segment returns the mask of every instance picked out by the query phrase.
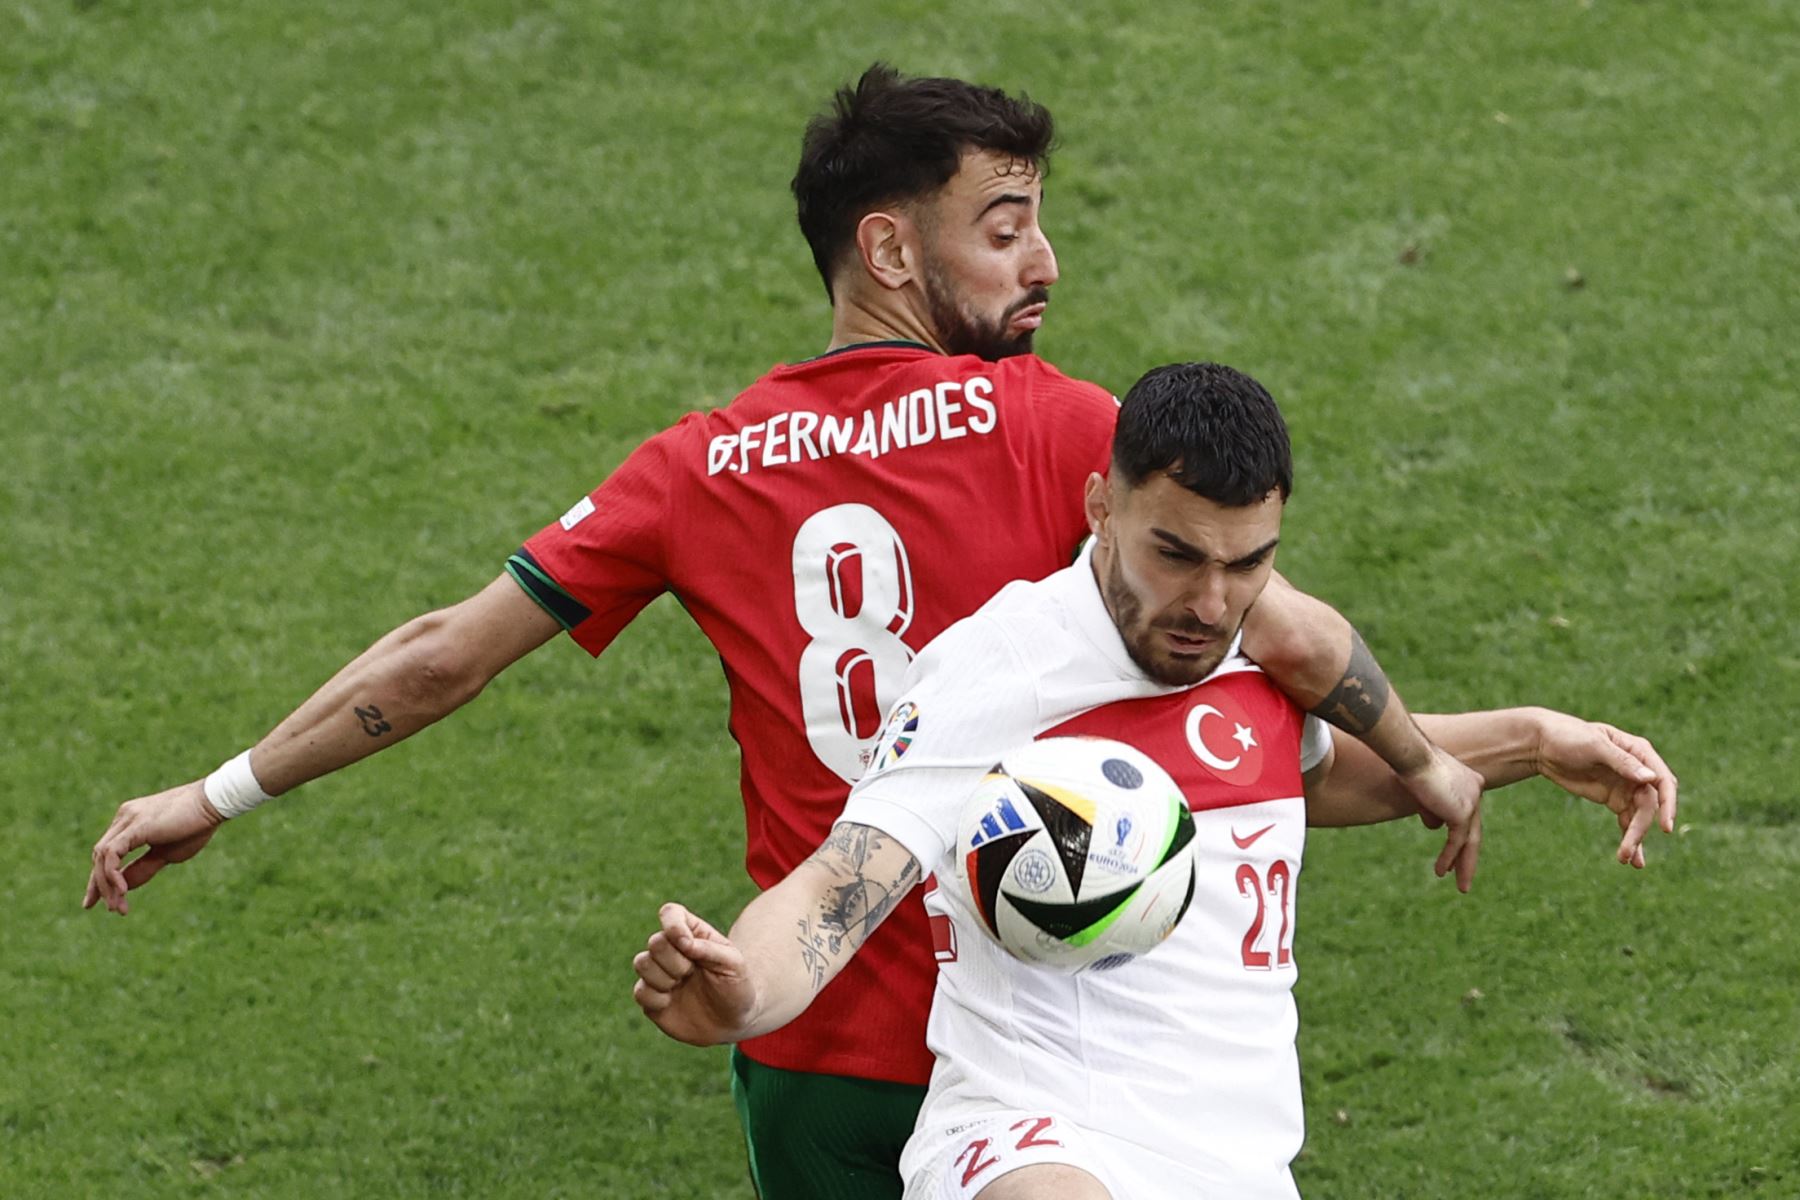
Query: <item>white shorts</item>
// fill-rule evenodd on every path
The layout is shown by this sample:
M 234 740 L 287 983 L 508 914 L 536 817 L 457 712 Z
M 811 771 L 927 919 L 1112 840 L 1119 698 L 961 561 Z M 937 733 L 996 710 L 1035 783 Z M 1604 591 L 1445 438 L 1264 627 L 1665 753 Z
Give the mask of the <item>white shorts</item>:
M 1067 1164 L 1089 1171 L 1119 1194 L 1097 1163 L 1101 1156 L 1090 1143 L 1090 1133 L 1051 1113 L 998 1110 L 978 1118 L 961 1121 L 941 1129 L 916 1128 L 902 1159 L 903 1171 L 910 1167 L 903 1200 L 973 1200 L 990 1182 L 1014 1170 L 1034 1164 Z
M 939 1128 L 917 1127 L 901 1160 L 906 1187 L 903 1200 L 973 1200 L 990 1183 L 1009 1172 L 1034 1164 L 1061 1164 L 1077 1167 L 1096 1177 L 1117 1200 L 1299 1200 L 1290 1174 L 1284 1169 L 1275 1177 L 1251 1181 L 1197 1168 L 1128 1141 L 1075 1124 L 1051 1111 L 997 1110 Z

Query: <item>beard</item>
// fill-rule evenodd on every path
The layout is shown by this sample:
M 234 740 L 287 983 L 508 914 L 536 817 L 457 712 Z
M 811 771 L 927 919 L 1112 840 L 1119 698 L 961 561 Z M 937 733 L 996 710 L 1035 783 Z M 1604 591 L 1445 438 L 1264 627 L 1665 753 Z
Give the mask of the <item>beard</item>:
M 1103 599 L 1132 661 L 1151 681 L 1168 686 L 1186 686 L 1200 682 L 1223 662 L 1235 631 L 1203 623 L 1194 618 L 1156 622 L 1144 618 L 1142 602 L 1123 579 L 1117 555 L 1110 556 L 1105 572 L 1096 571 Z M 1158 637 L 1165 631 L 1187 637 L 1211 639 L 1208 647 L 1197 655 L 1177 657 Z
M 1032 352 L 1034 329 L 1008 335 L 1010 320 L 1024 308 L 1049 301 L 1048 289 L 1040 286 L 1029 290 L 1026 295 L 1003 311 L 996 321 L 988 322 L 964 309 L 947 275 L 934 262 L 927 264 L 924 276 L 925 294 L 934 331 L 948 355 L 972 354 L 988 362 Z

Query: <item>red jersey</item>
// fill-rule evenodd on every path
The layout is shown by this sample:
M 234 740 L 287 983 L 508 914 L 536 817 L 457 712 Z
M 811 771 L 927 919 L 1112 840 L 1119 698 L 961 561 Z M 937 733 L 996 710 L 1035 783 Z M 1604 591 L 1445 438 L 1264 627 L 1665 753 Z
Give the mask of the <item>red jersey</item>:
M 1083 481 L 1107 465 L 1117 404 L 1104 388 L 1070 379 L 1033 355 L 988 362 L 972 356 L 946 357 L 914 343 L 855 345 L 800 364 L 777 366 L 723 409 L 692 414 L 642 445 L 599 487 L 531 539 L 507 565 L 513 576 L 595 656 L 648 603 L 664 591 L 674 592 L 721 656 L 730 691 L 730 731 L 740 747 L 749 875 L 764 889 L 779 881 L 818 847 L 841 812 L 850 784 L 861 775 L 914 652 L 1014 579 L 1038 579 L 1068 564 L 1085 534 Z M 755 1060 L 779 1068 L 924 1085 L 933 1063 L 924 1038 L 936 971 L 924 908 L 916 894 L 895 911 L 800 1019 L 741 1048 Z

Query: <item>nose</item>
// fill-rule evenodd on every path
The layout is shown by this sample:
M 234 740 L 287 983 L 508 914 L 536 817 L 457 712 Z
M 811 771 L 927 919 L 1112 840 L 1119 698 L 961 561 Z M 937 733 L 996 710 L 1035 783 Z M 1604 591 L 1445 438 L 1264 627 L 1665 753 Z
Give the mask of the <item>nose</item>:
M 1048 287 L 1057 281 L 1059 274 L 1055 253 L 1048 237 L 1040 230 L 1037 235 L 1034 251 L 1026 263 L 1026 276 L 1023 281 L 1026 287 Z
M 1221 569 L 1214 568 L 1203 571 L 1197 584 L 1187 599 L 1187 608 L 1199 621 L 1210 627 L 1217 627 L 1223 623 L 1228 608 L 1227 583 L 1224 573 Z

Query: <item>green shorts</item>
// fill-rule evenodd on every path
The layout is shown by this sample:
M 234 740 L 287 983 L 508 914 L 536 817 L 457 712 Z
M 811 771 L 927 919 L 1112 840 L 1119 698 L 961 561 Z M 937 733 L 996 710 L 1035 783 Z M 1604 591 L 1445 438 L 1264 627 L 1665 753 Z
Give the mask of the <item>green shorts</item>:
M 752 1181 L 760 1200 L 900 1200 L 904 1187 L 898 1169 L 901 1152 L 910 1134 L 925 1094 L 924 1087 L 840 1076 L 787 1071 L 755 1062 L 734 1047 L 732 1055 L 732 1092 L 746 1139 Z

